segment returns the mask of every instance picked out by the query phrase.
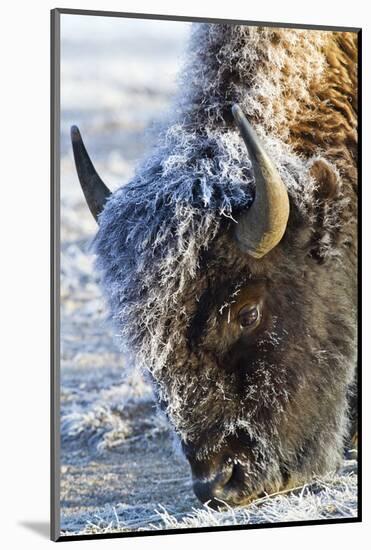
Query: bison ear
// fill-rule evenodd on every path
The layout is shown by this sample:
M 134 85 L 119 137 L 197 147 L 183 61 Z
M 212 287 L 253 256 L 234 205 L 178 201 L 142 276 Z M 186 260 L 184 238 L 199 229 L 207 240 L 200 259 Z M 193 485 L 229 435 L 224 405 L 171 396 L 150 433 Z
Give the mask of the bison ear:
M 316 159 L 310 167 L 310 175 L 316 182 L 316 198 L 320 201 L 326 201 L 335 198 L 339 190 L 339 183 L 337 174 L 330 164 L 323 159 Z
M 330 222 L 337 216 L 338 204 L 338 200 L 340 193 L 340 184 L 337 172 L 328 162 L 323 159 L 316 159 L 310 167 L 309 174 L 315 182 L 315 186 L 313 195 L 312 220 L 313 231 L 309 246 L 309 255 L 320 264 L 325 261 L 328 251 L 335 246 L 338 240 L 338 234 L 337 225 Z

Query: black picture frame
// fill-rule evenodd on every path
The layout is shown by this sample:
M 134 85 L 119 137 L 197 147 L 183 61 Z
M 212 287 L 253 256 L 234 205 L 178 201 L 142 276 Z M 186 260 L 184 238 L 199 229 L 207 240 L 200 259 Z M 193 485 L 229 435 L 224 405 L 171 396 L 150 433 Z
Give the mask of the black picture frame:
M 362 312 L 361 296 L 362 246 L 361 218 L 362 200 L 362 29 L 355 27 L 330 26 L 227 19 L 191 17 L 107 11 L 56 8 L 51 11 L 51 189 L 51 362 L 51 422 L 50 426 L 51 444 L 51 490 L 50 509 L 51 539 L 58 542 L 80 540 L 120 538 L 164 535 L 182 533 L 229 531 L 274 528 L 292 526 L 354 523 L 362 521 L 362 394 L 361 320 Z M 74 15 L 144 19 L 166 21 L 224 23 L 312 30 L 344 31 L 357 33 L 358 39 L 358 162 L 358 271 L 357 275 L 358 287 L 358 458 L 358 517 L 348 518 L 297 521 L 266 524 L 256 524 L 174 529 L 169 529 L 162 531 L 141 531 L 84 535 L 76 535 L 60 536 L 60 397 L 59 393 L 60 385 L 60 285 L 59 281 L 60 267 L 60 84 L 61 80 L 60 69 L 60 20 L 62 14 Z

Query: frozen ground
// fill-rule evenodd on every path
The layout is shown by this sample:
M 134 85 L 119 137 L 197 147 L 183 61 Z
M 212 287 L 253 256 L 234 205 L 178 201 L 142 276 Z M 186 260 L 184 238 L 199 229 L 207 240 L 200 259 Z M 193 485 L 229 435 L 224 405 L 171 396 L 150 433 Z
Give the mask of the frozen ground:
M 74 169 L 69 139 L 70 124 L 79 125 L 98 170 L 112 190 L 133 174 L 134 165 L 150 147 L 154 136 L 147 135 L 146 130 L 168 107 L 175 90 L 175 75 L 178 69 L 189 27 L 183 23 L 136 22 L 120 19 L 101 19 L 63 15 L 62 20 L 61 219 L 61 357 L 61 527 L 64 534 L 112 531 L 161 529 L 243 523 L 255 523 L 355 516 L 357 510 L 356 495 L 357 487 L 356 462 L 346 461 L 344 471 L 293 492 L 266 498 L 246 508 L 218 513 L 201 506 L 193 495 L 187 463 L 174 449 L 172 438 L 163 419 L 157 415 L 149 385 L 119 352 L 114 335 L 106 319 L 106 313 L 93 268 L 93 259 L 87 249 L 96 227 L 84 202 Z

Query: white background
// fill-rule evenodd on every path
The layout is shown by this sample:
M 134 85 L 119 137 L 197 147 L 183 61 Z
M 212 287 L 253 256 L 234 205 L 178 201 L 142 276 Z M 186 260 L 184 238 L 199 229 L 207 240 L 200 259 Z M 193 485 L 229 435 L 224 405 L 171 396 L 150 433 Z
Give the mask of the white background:
M 370 43 L 369 30 L 371 19 L 367 14 L 367 1 L 336 1 L 312 0 L 308 2 L 263 0 L 258 2 L 230 0 L 216 4 L 210 1 L 189 0 L 185 3 L 157 0 L 127 0 L 123 2 L 111 0 L 81 0 L 77 3 L 17 0 L 18 2 L 3 4 L 1 10 L 0 128 L 1 152 L 0 213 L 1 267 L 0 271 L 1 351 L 1 395 L 0 468 L 1 543 L 3 548 L 38 548 L 54 544 L 48 540 L 49 496 L 49 172 L 49 10 L 58 7 L 247 19 L 252 20 L 354 26 L 364 28 L 363 60 L 365 88 L 363 92 L 364 120 L 364 180 L 363 203 L 367 214 L 371 204 L 369 178 L 370 141 L 368 136 L 370 113 Z M 364 524 L 358 524 L 183 535 L 97 541 L 69 542 L 69 548 L 95 548 L 124 546 L 128 549 L 169 548 L 176 544 L 178 548 L 235 545 L 283 548 L 363 548 L 370 543 L 370 501 L 368 497 L 370 453 L 369 433 L 370 401 L 365 395 L 364 420 Z M 369 339 L 366 334 L 364 360 L 364 394 L 368 391 L 370 379 L 368 366 L 370 354 Z M 366 272 L 364 294 L 364 313 L 366 330 L 370 301 L 370 292 Z M 370 225 L 365 218 L 364 242 L 370 241 Z M 369 252 L 365 246 L 363 263 L 368 273 Z

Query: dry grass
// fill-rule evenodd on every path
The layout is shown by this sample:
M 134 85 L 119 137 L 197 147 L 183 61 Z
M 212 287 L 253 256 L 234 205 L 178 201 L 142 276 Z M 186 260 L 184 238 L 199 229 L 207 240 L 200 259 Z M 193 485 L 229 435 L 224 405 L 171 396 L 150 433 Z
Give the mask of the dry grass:
M 282 522 L 287 523 L 301 521 L 357 517 L 357 475 L 353 472 L 342 475 L 337 474 L 316 480 L 310 485 L 306 485 L 291 490 L 265 496 L 245 507 L 237 508 L 227 507 L 226 511 L 214 511 L 206 505 L 194 508 L 187 514 L 176 514 L 170 512 L 160 504 L 152 513 L 148 510 L 145 518 L 135 516 L 130 508 L 122 505 L 108 506 L 88 519 L 84 528 L 77 534 L 99 534 L 111 532 L 124 532 L 130 530 L 146 531 L 157 530 L 181 529 L 238 525 L 266 524 Z M 352 467 L 356 465 L 348 463 L 348 467 Z M 64 535 L 76 534 L 69 532 Z

